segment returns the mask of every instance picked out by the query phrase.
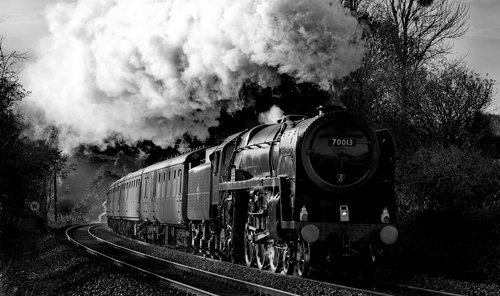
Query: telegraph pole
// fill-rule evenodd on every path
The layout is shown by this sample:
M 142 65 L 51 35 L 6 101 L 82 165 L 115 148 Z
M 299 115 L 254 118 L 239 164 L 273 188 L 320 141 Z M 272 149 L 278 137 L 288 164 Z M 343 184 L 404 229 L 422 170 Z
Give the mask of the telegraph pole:
M 55 170 L 54 173 L 54 178 L 53 176 L 54 182 L 54 217 L 56 223 L 57 221 L 57 175 Z

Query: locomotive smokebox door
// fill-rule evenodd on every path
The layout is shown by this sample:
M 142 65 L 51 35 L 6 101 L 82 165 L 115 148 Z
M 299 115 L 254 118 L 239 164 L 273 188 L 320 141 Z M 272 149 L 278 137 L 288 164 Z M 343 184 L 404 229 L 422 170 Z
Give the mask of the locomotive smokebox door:
M 317 118 L 304 128 L 302 142 L 299 147 L 302 164 L 305 172 L 305 177 L 311 181 L 322 190 L 337 194 L 350 193 L 363 187 L 371 181 L 378 167 L 380 152 L 380 147 L 375 133 L 366 121 L 353 114 L 345 112 L 332 112 Z

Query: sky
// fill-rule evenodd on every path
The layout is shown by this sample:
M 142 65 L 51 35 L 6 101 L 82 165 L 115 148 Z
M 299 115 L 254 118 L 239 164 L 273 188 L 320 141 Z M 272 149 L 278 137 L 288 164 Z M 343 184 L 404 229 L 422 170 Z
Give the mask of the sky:
M 456 55 L 465 57 L 465 61 L 470 68 L 497 81 L 495 92 L 494 104 L 489 110 L 495 113 L 500 113 L 500 34 L 500 18 L 500 0 L 465 0 L 470 6 L 469 30 L 461 39 L 455 40 L 453 49 Z M 36 58 L 36 48 L 43 37 L 49 34 L 44 12 L 46 6 L 58 2 L 73 2 L 73 0 L 0 0 L 0 34 L 3 39 L 2 47 L 8 51 L 26 52 L 31 59 Z

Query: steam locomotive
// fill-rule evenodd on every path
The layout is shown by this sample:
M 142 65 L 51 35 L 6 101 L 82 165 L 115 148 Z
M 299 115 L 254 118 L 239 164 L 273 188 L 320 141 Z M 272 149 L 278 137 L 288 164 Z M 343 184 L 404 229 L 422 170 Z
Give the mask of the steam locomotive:
M 396 209 L 394 184 L 395 170 L 395 144 L 391 133 L 387 129 L 373 130 L 365 120 L 338 107 L 319 107 L 319 115 L 309 118 L 299 115 L 288 115 L 275 124 L 259 125 L 228 137 L 220 145 L 196 149 L 129 174 L 113 183 L 109 189 L 107 199 L 107 214 L 109 227 L 121 234 L 159 244 L 184 247 L 202 254 L 277 272 L 306 276 L 310 271 L 361 263 L 365 266 L 371 266 L 380 250 L 396 241 L 399 234 L 395 226 Z

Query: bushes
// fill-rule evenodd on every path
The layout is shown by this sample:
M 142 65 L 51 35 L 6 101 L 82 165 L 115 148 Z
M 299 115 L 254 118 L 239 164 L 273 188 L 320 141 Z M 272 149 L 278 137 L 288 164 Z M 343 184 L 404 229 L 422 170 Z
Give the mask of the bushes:
M 399 175 L 401 182 L 401 190 L 414 198 L 414 206 L 423 207 L 423 209 L 439 211 L 448 210 L 468 212 L 472 209 L 484 207 L 484 203 L 495 196 L 500 189 L 500 164 L 491 159 L 484 158 L 478 151 L 465 151 L 452 146 L 448 148 L 420 149 L 400 168 Z
M 402 239 L 398 247 L 398 257 L 402 257 L 414 267 L 430 270 L 439 270 L 461 277 L 477 280 L 493 280 L 500 283 L 500 268 L 498 262 L 494 262 L 493 258 L 500 258 L 500 168 L 500 163 L 484 157 L 477 151 L 466 151 L 453 147 L 446 148 L 438 147 L 433 149 L 422 148 L 404 162 L 398 169 L 400 183 L 398 187 L 400 206 L 400 223 Z

